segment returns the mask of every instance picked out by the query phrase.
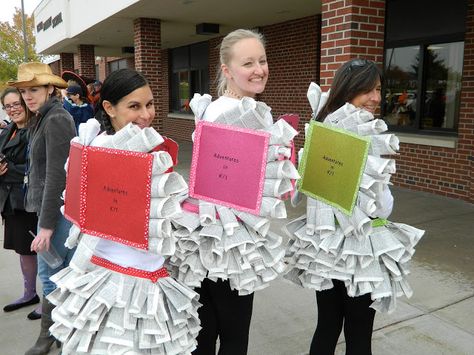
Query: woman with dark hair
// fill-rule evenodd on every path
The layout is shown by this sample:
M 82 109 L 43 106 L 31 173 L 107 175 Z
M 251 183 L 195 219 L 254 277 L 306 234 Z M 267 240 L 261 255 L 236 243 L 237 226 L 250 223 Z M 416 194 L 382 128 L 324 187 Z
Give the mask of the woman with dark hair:
M 355 297 L 348 296 L 344 282 L 340 280 L 332 280 L 334 287 L 328 290 L 316 291 L 318 312 L 318 321 L 311 345 L 310 354 L 333 354 L 343 323 L 346 343 L 346 354 L 361 355 L 371 355 L 371 340 L 376 309 L 370 308 L 372 301 L 370 293 Z M 373 62 L 362 59 L 354 59 L 343 64 L 336 72 L 327 101 L 317 116 L 317 121 L 323 121 L 327 116 L 341 107 L 347 102 L 357 107 L 374 114 L 381 101 L 381 87 L 382 75 L 380 70 Z M 378 217 L 387 218 L 393 208 L 393 199 L 387 186 L 384 213 L 379 213 Z
M 380 69 L 373 62 L 363 59 L 354 59 L 343 64 L 337 71 L 334 77 L 326 104 L 322 108 L 317 116 L 317 121 L 323 121 L 326 116 L 340 108 L 347 102 L 351 103 L 355 106 L 366 110 L 374 114 L 380 103 L 381 99 L 380 93 L 381 89 L 382 73 Z
M 41 302 L 36 292 L 37 266 L 36 252 L 29 250 L 33 239 L 29 231 L 36 231 L 38 221 L 37 214 L 25 211 L 23 181 L 26 165 L 26 154 L 28 141 L 27 134 L 27 127 L 26 107 L 21 98 L 20 94 L 16 88 L 6 88 L 0 96 L 1 103 L 4 109 L 8 114 L 12 122 L 0 133 L 0 207 L 4 221 L 4 248 L 13 250 L 20 255 L 20 263 L 23 276 L 24 292 L 21 298 L 5 306 L 2 310 L 9 312 Z M 28 319 L 39 319 L 41 316 L 40 305 L 28 315 Z
M 361 171 L 352 171 L 353 175 L 361 173 L 361 179 L 357 187 L 355 203 L 350 212 L 341 212 L 337 204 L 316 196 L 307 196 L 307 212 L 305 216 L 289 223 L 286 227 L 291 237 L 287 253 L 290 268 L 285 277 L 298 285 L 316 290 L 317 306 L 317 325 L 310 348 L 310 355 L 329 355 L 334 353 L 342 328 L 345 336 L 346 355 L 370 355 L 375 311 L 390 312 L 394 311 L 396 298 L 403 294 L 410 296 L 411 292 L 406 279 L 407 270 L 405 264 L 414 253 L 414 247 L 424 232 L 409 226 L 387 221 L 393 206 L 393 198 L 388 187 L 390 177 L 395 171 L 395 161 L 381 156 L 395 153 L 398 148 L 398 141 L 394 135 L 380 135 L 387 127 L 383 120 L 373 118 L 381 99 L 381 71 L 374 62 L 363 59 L 353 59 L 343 64 L 336 72 L 328 95 L 322 94 L 318 86 L 312 82 L 308 94 L 315 118 L 323 124 L 351 134 L 350 139 L 358 135 L 370 140 L 367 159 Z
M 47 298 L 57 306 L 53 313 L 54 324 L 50 329 L 51 333 L 63 343 L 62 354 L 140 354 L 189 354 L 196 346 L 195 339 L 200 328 L 197 313 L 198 295 L 182 283 L 170 277 L 164 265 L 165 259 L 175 252 L 174 240 L 171 235 L 171 219 L 180 214 L 179 195 L 187 192 L 187 186 L 183 178 L 175 172 L 165 172 L 173 165 L 171 157 L 166 151 L 152 152 L 153 162 L 148 190 L 145 185 L 142 192 L 127 192 L 127 188 L 123 187 L 126 196 L 116 196 L 117 204 L 125 205 L 137 200 L 144 201 L 150 199 L 149 208 L 142 213 L 149 213 L 148 227 L 145 231 L 145 246 L 141 247 L 115 232 L 109 234 L 89 228 L 85 231 L 75 223 L 67 241 L 67 245 L 79 244 L 70 266 L 52 277 L 59 287 Z M 103 83 L 96 119 L 91 119 L 80 125 L 79 136 L 74 141 L 84 146 L 103 147 L 101 153 L 126 154 L 122 151 L 134 151 L 126 156 L 143 156 L 159 146 L 163 141 L 162 137 L 150 126 L 155 116 L 155 107 L 152 91 L 146 79 L 137 71 L 130 69 L 121 69 L 110 74 Z M 108 179 L 99 174 L 90 178 L 100 182 L 101 186 L 122 185 L 112 167 L 106 167 Z M 110 218 L 109 223 L 128 223 L 120 216 L 112 216 L 105 205 L 103 214 Z M 139 174 L 133 171 L 130 175 Z
M 145 77 L 136 71 L 129 69 L 122 69 L 111 73 L 101 87 L 101 95 L 96 112 L 95 118 L 100 122 L 102 130 L 108 135 L 112 135 L 122 128 L 130 122 L 142 129 L 150 126 L 154 118 L 155 108 L 151 91 L 149 84 Z M 124 108 L 124 111 L 120 110 L 125 101 L 124 97 L 133 92 L 140 97 L 144 96 L 149 98 L 150 102 L 146 103 L 145 107 L 149 109 L 150 115 L 143 115 L 133 114 L 137 108 L 132 103 L 130 107 Z
M 68 265 L 74 251 L 69 249 L 64 246 L 71 224 L 61 214 L 60 209 L 63 204 L 61 194 L 65 186 L 65 175 L 64 167 L 69 151 L 70 141 L 75 135 L 74 123 L 69 113 L 64 109 L 58 96 L 58 88 L 63 88 L 67 86 L 66 82 L 61 78 L 53 74 L 49 65 L 37 62 L 19 64 L 17 80 L 8 82 L 8 85 L 17 87 L 31 115 L 31 126 L 29 130 L 29 138 L 28 167 L 25 176 L 25 185 L 27 189 L 25 210 L 38 214 L 38 223 L 37 234 L 31 244 L 31 250 L 38 253 L 50 249 L 50 244 L 57 250 L 63 261 L 61 265 L 55 268 L 50 267 L 43 258 L 38 257 L 38 274 L 43 285 L 43 295 L 46 296 L 54 290 L 56 286 L 49 278 Z M 54 341 L 48 330 L 52 323 L 51 314 L 53 306 L 44 297 L 42 309 L 42 317 L 40 334 L 35 344 L 26 354 L 47 354 Z

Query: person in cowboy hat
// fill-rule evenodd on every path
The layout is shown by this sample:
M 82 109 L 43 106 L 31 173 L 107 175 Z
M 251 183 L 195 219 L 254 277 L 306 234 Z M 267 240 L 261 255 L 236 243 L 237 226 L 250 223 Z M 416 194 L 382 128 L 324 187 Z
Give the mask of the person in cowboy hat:
M 55 339 L 49 334 L 49 328 L 52 324 L 51 313 L 53 306 L 45 297 L 54 290 L 56 286 L 49 278 L 69 264 L 74 251 L 65 247 L 65 243 L 71 223 L 64 218 L 60 211 L 62 204 L 61 194 L 65 187 L 66 174 L 64 167 L 69 151 L 70 141 L 76 133 L 74 122 L 71 116 L 63 107 L 58 94 L 58 88 L 67 88 L 67 83 L 60 77 L 52 73 L 51 69 L 47 64 L 36 62 L 31 62 L 18 65 L 17 79 L 6 83 L 18 89 L 31 117 L 31 125 L 29 129 L 29 148 L 25 181 L 26 190 L 25 207 L 27 211 L 38 213 L 38 224 L 37 235 L 31 245 L 31 250 L 38 252 L 50 249 L 50 244 L 55 248 L 63 259 L 63 264 L 55 269 L 51 268 L 42 258 L 38 258 L 38 274 L 43 286 L 43 304 L 40 334 L 34 346 L 26 352 L 26 355 L 34 355 L 47 354 Z

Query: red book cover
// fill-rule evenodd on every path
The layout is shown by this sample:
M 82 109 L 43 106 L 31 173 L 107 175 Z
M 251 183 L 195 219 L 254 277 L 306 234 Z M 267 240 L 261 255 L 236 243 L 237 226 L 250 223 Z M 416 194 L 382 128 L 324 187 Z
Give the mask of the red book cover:
M 153 158 L 151 154 L 96 147 L 85 147 L 74 142 L 71 146 L 66 184 L 65 216 L 80 227 L 82 232 L 118 242 L 138 248 L 147 249 L 148 245 L 148 232 L 150 205 L 151 174 Z
M 154 152 L 163 151 L 168 152 L 172 158 L 173 166 L 175 166 L 178 164 L 178 156 L 179 146 L 177 142 L 167 137 L 163 136 L 164 140 L 165 141 L 154 149 L 153 150 Z M 168 173 L 173 171 L 173 167 L 171 167 L 165 172 Z
M 81 178 L 82 174 L 81 169 L 82 169 L 81 158 L 83 150 L 83 146 L 72 142 L 70 149 L 67 173 L 66 185 L 65 214 L 66 218 L 75 224 L 80 226 L 80 216 Z
M 296 130 L 298 130 L 299 120 L 300 120 L 299 115 L 295 114 L 284 114 L 280 116 L 279 115 L 278 119 L 282 119 L 286 121 L 289 124 Z

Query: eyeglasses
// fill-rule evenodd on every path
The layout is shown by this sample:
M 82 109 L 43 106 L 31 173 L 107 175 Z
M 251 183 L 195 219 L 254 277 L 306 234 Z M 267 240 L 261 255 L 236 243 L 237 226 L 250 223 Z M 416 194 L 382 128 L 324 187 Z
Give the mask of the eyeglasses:
M 21 102 L 17 101 L 18 102 L 15 102 L 10 105 L 8 104 L 2 107 L 4 111 L 10 111 L 14 109 L 17 109 L 21 107 Z

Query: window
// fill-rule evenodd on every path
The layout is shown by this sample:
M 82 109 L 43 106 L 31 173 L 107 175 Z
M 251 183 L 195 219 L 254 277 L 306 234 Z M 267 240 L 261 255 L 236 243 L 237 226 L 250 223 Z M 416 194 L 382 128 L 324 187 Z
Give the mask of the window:
M 420 130 L 443 131 L 447 132 L 456 130 L 459 115 L 460 97 L 464 42 L 453 42 L 393 48 L 387 49 L 385 55 L 385 88 L 384 117 L 388 124 L 401 129 Z
M 121 69 L 128 68 L 127 60 L 125 59 L 122 59 L 118 60 L 112 61 L 108 63 L 109 70 L 108 72 L 110 73 L 117 70 Z
M 448 8 L 430 6 L 430 0 L 420 0 L 416 2 L 387 0 L 386 37 L 382 115 L 392 130 L 409 131 L 422 133 L 453 134 L 457 133 L 459 114 L 464 51 L 464 39 L 467 1 L 458 1 Z
M 207 42 L 203 42 L 197 44 L 176 48 L 171 50 L 171 66 L 170 85 L 171 89 L 170 112 L 187 113 L 192 113 L 188 103 L 195 93 L 203 94 L 209 92 L 208 57 L 208 46 Z

